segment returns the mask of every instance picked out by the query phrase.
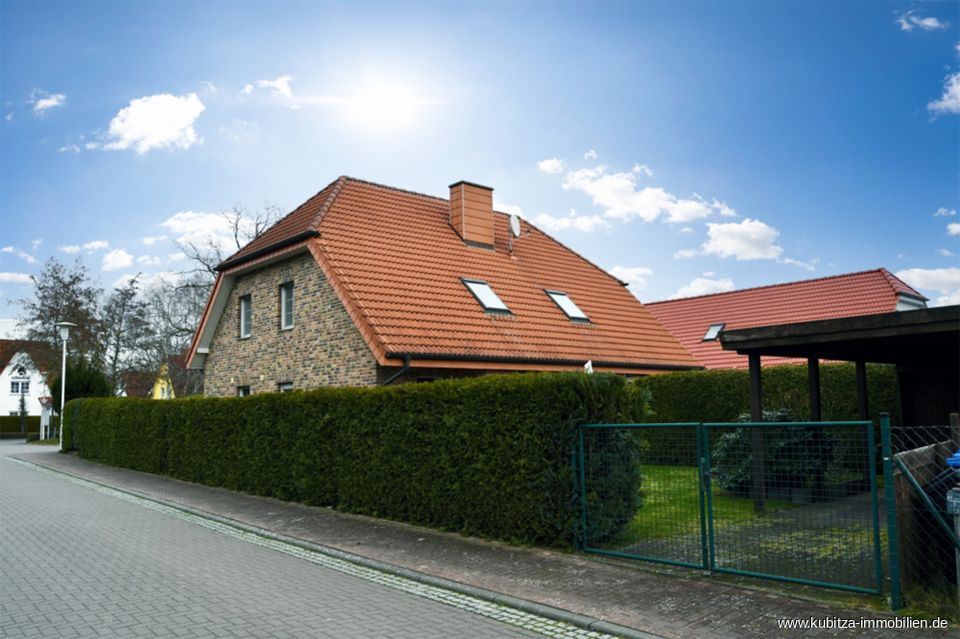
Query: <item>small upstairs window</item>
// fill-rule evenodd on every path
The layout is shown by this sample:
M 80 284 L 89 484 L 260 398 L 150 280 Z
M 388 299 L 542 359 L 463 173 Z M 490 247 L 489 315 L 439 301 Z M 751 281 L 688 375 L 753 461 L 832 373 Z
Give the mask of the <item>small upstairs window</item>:
M 250 337 L 251 335 L 251 295 L 246 295 L 239 298 L 239 336 L 241 339 Z
M 237 397 L 243 397 L 251 395 L 251 389 L 249 385 L 245 386 L 237 386 Z
M 547 294 L 568 317 L 573 320 L 589 321 L 588 317 L 572 300 L 566 293 L 555 291 L 545 290 Z
M 294 286 L 293 282 L 288 282 L 280 285 L 280 326 L 281 330 L 291 329 L 294 325 Z
M 473 280 L 461 278 L 461 280 L 471 293 L 477 300 L 485 311 L 504 313 L 512 313 L 506 305 L 486 282 L 479 280 Z
M 717 323 L 711 325 L 706 332 L 702 340 L 703 341 L 716 341 L 718 338 L 720 333 L 723 329 L 726 323 Z
M 278 384 L 278 391 L 283 393 L 287 392 L 291 392 L 294 390 L 294 386 L 292 382 L 282 382 Z

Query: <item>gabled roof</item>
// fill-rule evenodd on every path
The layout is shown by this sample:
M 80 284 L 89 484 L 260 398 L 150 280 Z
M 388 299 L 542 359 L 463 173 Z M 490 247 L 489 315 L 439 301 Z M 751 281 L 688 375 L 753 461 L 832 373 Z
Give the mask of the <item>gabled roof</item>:
M 747 368 L 747 358 L 731 351 L 723 351 L 719 340 L 702 341 L 710 325 L 724 323 L 724 331 L 763 326 L 787 324 L 890 312 L 896 310 L 902 295 L 920 302 L 927 300 L 924 296 L 883 268 L 873 270 L 687 298 L 648 303 L 645 307 L 707 368 Z M 764 364 L 792 363 L 798 360 L 772 357 Z
M 37 368 L 42 371 L 45 370 L 46 358 L 45 348 L 42 343 L 28 340 L 22 340 L 0 339 L 0 372 L 6 369 L 13 357 L 20 352 L 26 352 Z
M 697 367 L 697 363 L 619 281 L 524 220 L 520 237 L 510 239 L 508 215 L 494 213 L 494 250 L 468 246 L 449 225 L 449 200 L 342 176 L 219 266 L 221 273 L 191 350 L 191 360 L 208 345 L 233 276 L 298 250 L 310 250 L 382 366 L 400 366 L 407 355 L 413 357 L 413 366 L 461 366 L 466 361 L 473 368 L 540 368 L 580 366 L 589 359 L 598 367 L 639 372 Z M 489 284 L 510 309 L 510 314 L 485 313 L 460 278 L 481 280 Z M 590 322 L 571 321 L 545 291 L 564 291 L 588 315 Z

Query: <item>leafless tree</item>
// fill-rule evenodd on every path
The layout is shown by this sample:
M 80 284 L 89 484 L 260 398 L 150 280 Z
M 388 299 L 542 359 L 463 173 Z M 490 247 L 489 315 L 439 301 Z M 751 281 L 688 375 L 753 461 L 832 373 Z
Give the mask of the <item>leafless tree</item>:
M 230 237 L 229 242 L 220 242 L 217 238 L 209 237 L 200 243 L 189 239 L 178 241 L 177 245 L 191 263 L 193 267 L 186 272 L 190 275 L 200 275 L 207 286 L 211 286 L 217 275 L 216 267 L 227 258 L 257 237 L 281 218 L 282 210 L 267 202 L 261 209 L 251 212 L 241 205 L 235 205 L 230 209 L 221 213 L 228 226 Z

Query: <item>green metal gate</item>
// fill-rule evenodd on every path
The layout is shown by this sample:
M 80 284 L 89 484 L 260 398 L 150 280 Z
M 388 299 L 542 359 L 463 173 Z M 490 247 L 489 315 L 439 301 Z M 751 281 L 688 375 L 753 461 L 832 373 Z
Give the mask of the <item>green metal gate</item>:
M 588 424 L 579 433 L 578 468 L 581 509 L 579 544 L 587 552 L 873 594 L 883 593 L 883 557 L 887 530 L 881 527 L 873 423 L 863 422 L 785 422 L 635 424 Z

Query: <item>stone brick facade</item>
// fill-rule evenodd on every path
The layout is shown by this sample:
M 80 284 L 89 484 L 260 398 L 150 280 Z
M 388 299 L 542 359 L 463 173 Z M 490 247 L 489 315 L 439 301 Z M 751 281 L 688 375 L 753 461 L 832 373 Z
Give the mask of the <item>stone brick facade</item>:
M 326 386 L 369 386 L 378 383 L 378 367 L 371 351 L 312 256 L 307 252 L 237 277 L 214 335 L 205 364 L 204 386 L 206 396 L 235 396 L 241 386 L 249 386 L 252 393 L 276 392 L 280 383 L 292 382 L 294 390 Z M 288 282 L 294 283 L 294 326 L 290 329 L 280 330 L 280 285 Z M 251 295 L 252 320 L 250 337 L 241 339 L 239 335 L 239 298 L 245 295 Z

